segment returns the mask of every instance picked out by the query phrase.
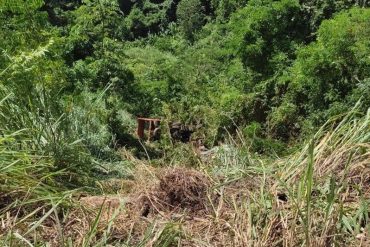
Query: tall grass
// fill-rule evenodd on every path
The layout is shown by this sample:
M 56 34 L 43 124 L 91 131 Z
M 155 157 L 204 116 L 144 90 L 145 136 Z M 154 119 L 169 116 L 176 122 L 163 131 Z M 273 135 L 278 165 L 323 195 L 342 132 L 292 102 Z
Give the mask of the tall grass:
M 72 188 L 78 190 L 83 186 L 85 191 L 98 191 L 93 171 L 107 155 L 103 157 L 102 153 L 108 153 L 117 158 L 109 146 L 112 137 L 108 130 L 107 115 L 103 97 L 107 89 L 95 94 L 83 93 L 75 98 L 63 97 L 63 83 L 58 83 L 47 85 L 47 78 L 53 77 L 37 70 L 38 66 L 32 66 L 42 61 L 49 47 L 48 45 L 27 54 L 12 58 L 13 63 L 5 70 L 1 71 L 0 88 L 0 246 L 11 245 L 15 240 L 18 245 L 37 245 L 42 239 L 39 235 L 40 229 L 51 222 L 56 223 L 60 233 L 65 211 L 73 194 Z M 103 163 L 111 161 L 109 156 Z
M 8 243 L 17 242 L 30 245 L 29 238 L 37 229 L 55 210 L 58 205 L 67 203 L 71 193 L 61 184 L 55 182 L 55 177 L 61 175 L 64 171 L 51 172 L 52 164 L 50 157 L 39 156 L 26 149 L 24 150 L 18 147 L 28 140 L 24 138 L 24 131 L 19 131 L 9 134 L 3 134 L 0 138 L 0 220 L 1 224 L 0 229 L 0 242 L 4 246 Z M 19 232 L 20 228 L 28 229 L 23 234 Z M 36 215 L 44 215 L 40 218 Z
M 66 200 L 72 197 L 72 192 L 63 187 L 56 178 L 69 173 L 67 169 L 56 169 L 53 155 L 39 154 L 38 141 L 44 138 L 35 138 L 34 133 L 40 133 L 38 127 L 31 130 L 10 131 L 19 125 L 3 129 L 0 139 L 0 221 L 2 225 L 0 229 L 0 244 L 7 246 L 13 244 L 35 246 L 51 239 L 39 235 L 51 224 L 59 246 L 104 246 L 111 244 L 118 246 L 367 246 L 370 232 L 369 215 L 370 179 L 370 110 L 365 114 L 357 113 L 358 105 L 349 113 L 330 120 L 295 154 L 273 160 L 252 154 L 245 145 L 246 141 L 234 141 L 218 148 L 208 160 L 197 159 L 198 167 L 213 182 L 206 199 L 210 204 L 201 215 L 196 212 L 195 216 L 184 210 L 183 215 L 173 217 L 172 212 L 162 212 L 147 218 L 135 217 L 135 211 L 126 210 L 126 205 L 122 204 L 111 214 L 111 209 L 103 204 L 88 213 L 79 213 L 80 207 L 75 200 Z M 145 190 L 155 182 L 137 178 L 135 188 Z M 65 233 L 65 225 L 72 216 L 74 221 L 83 223 Z M 116 232 L 130 224 L 129 236 L 118 238 Z M 119 196 L 138 198 L 138 191 Z M 0 107 L 9 103 L 11 96 L 5 95 Z M 19 121 L 29 121 L 32 117 L 32 113 L 30 117 L 17 116 Z M 157 180 L 151 170 L 147 180 Z M 84 233 L 82 238 L 76 239 L 77 232 Z M 83 142 L 71 143 L 71 147 Z M 28 115 L 19 108 L 20 114 Z M 2 123 L 6 123 L 4 116 Z M 137 159 L 136 163 L 143 163 Z M 68 207 L 64 207 L 68 201 Z
M 246 152 L 239 152 L 244 148 L 232 145 L 226 147 L 227 152 L 219 152 L 218 165 L 212 168 L 214 174 L 222 174 L 222 182 L 216 186 L 218 193 L 222 193 L 223 198 L 235 198 L 232 194 L 227 195 L 226 189 L 238 183 L 236 189 L 241 194 L 243 189 L 246 197 L 246 203 L 229 203 L 236 218 L 228 223 L 236 234 L 234 246 L 364 246 L 368 243 L 365 237 L 370 231 L 369 221 L 370 177 L 370 110 L 365 114 L 361 114 L 356 110 L 360 107 L 359 102 L 350 112 L 329 120 L 300 151 L 287 157 L 274 160 L 256 157 Z M 248 226 L 246 232 L 240 232 L 243 224 Z M 233 158 L 232 152 L 238 152 L 237 158 Z M 247 141 L 233 142 L 237 143 L 247 143 Z M 205 246 L 212 246 L 211 241 Z

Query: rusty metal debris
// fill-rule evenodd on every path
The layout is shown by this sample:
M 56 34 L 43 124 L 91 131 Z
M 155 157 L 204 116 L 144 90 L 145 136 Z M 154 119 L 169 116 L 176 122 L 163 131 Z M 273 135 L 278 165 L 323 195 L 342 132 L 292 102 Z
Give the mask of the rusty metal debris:
M 144 118 L 141 117 L 137 118 L 137 120 L 138 125 L 137 126 L 137 136 L 141 139 L 145 139 L 145 129 L 149 130 L 148 131 L 147 139 L 150 141 L 154 140 L 158 140 L 160 136 L 160 125 L 161 119 L 155 118 Z

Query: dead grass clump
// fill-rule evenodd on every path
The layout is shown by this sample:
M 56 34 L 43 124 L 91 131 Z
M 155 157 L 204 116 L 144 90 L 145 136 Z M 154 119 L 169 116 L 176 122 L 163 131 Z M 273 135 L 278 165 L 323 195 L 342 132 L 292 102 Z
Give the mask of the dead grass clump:
M 108 228 L 109 230 L 109 242 L 120 241 L 128 238 L 132 244 L 140 242 L 143 238 L 151 224 L 156 223 L 156 228 L 160 228 L 167 223 L 173 220 L 174 215 L 183 215 L 198 216 L 203 212 L 202 216 L 207 216 L 207 206 L 208 200 L 207 193 L 211 184 L 209 180 L 204 174 L 190 169 L 181 168 L 161 169 L 155 172 L 157 175 L 151 179 L 142 180 L 140 177 L 135 183 L 136 193 L 129 193 L 126 197 L 122 195 L 98 196 L 90 196 L 82 197 L 79 201 L 80 206 L 74 208 L 66 215 L 64 219 L 58 219 L 64 223 L 58 226 L 57 219 L 49 219 L 53 222 L 43 227 L 43 239 L 54 247 L 61 243 L 60 234 L 62 231 L 63 239 L 72 239 L 75 246 L 79 246 L 83 245 L 85 241 L 95 242 L 102 238 Z M 86 236 L 88 236 L 93 233 L 93 239 L 88 240 Z
M 135 184 L 133 180 L 110 178 L 112 179 L 109 179 L 102 181 L 99 182 L 102 190 L 103 190 L 104 194 L 118 194 L 116 193 L 123 194 L 127 194 L 131 192 L 132 191 Z
M 82 197 L 80 200 L 81 205 L 82 205 L 87 208 L 94 209 L 98 209 L 103 206 L 103 207 L 107 207 L 113 209 L 113 210 L 119 208 L 121 201 L 119 197 L 117 196 L 85 196 L 87 197 Z
M 87 242 L 95 243 L 101 241 L 105 235 L 108 237 L 107 242 L 109 243 L 130 238 L 132 243 L 138 242 L 143 236 L 150 225 L 150 221 L 141 220 L 136 211 L 135 205 L 126 198 L 111 195 L 113 196 L 88 196 L 84 197 L 79 200 L 80 205 L 75 207 L 68 212 L 63 219 L 57 219 L 52 216 L 47 220 L 51 223 L 42 225 L 42 236 L 44 240 L 54 247 L 60 246 L 64 239 L 71 239 L 74 246 L 85 246 Z
M 166 212 L 176 212 L 186 211 L 190 214 L 196 214 L 203 212 L 207 209 L 207 201 L 208 203 L 207 193 L 210 186 L 210 181 L 204 174 L 190 169 L 180 168 L 173 169 L 166 169 L 163 174 L 159 176 L 159 183 L 151 193 L 145 193 L 141 198 L 142 202 L 140 203 L 145 206 L 141 215 L 146 216 L 151 212 L 155 213 Z

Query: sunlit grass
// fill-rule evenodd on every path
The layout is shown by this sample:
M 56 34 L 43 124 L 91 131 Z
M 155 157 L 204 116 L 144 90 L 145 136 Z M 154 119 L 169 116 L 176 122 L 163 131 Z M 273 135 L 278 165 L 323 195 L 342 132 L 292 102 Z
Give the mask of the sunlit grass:
M 107 198 L 88 210 L 77 198 L 82 193 L 89 197 L 82 187 L 79 191 L 69 191 L 54 179 L 63 174 L 63 170 L 54 171 L 51 157 L 38 155 L 29 148 L 30 141 L 23 130 L 2 135 L 0 139 L 0 192 L 0 243 L 4 246 L 38 246 L 42 243 L 50 242 L 54 246 L 105 246 L 109 244 L 116 246 L 330 246 L 366 246 L 368 242 L 369 227 L 370 127 L 370 111 L 365 115 L 359 115 L 356 111 L 356 107 L 346 115 L 328 121 L 300 151 L 286 157 L 273 159 L 250 153 L 245 146 L 246 141 L 233 141 L 214 150 L 212 155 L 206 160 L 191 156 L 196 166 L 212 183 L 205 200 L 209 202 L 206 210 L 201 214 L 190 215 L 186 210 L 175 213 L 170 211 L 159 212 L 148 217 L 140 216 L 140 193 L 155 189 L 162 168 L 149 168 L 146 162 L 137 160 L 133 163 L 145 168 L 132 172 L 133 189 L 114 196 L 120 199 L 119 207 L 113 207 Z M 193 152 L 185 148 L 182 153 L 174 153 L 169 169 L 182 165 L 176 162 L 176 155 L 180 155 L 179 160 L 186 160 L 186 152 Z M 50 231 L 55 236 L 52 241 L 49 235 Z M 162 163 L 157 159 L 156 164 Z

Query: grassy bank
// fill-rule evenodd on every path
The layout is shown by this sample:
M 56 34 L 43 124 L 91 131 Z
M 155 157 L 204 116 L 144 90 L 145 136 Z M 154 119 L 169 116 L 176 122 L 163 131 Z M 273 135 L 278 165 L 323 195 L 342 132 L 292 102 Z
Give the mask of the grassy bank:
M 96 186 L 99 193 L 91 194 L 83 188 L 73 191 L 65 189 L 55 182 L 54 177 L 64 171 L 50 172 L 48 158 L 35 156 L 30 153 L 12 150 L 15 138 L 22 132 L 1 137 L 1 156 L 3 165 L 1 169 L 0 240 L 2 246 L 168 246 L 369 246 L 370 154 L 370 112 L 360 117 L 355 108 L 349 114 L 328 121 L 300 151 L 283 158 L 265 158 L 249 153 L 243 137 L 215 149 L 207 158 L 198 158 L 198 165 L 188 169 L 185 164 L 175 162 L 170 166 L 152 167 L 149 161 L 140 161 L 131 156 L 131 161 L 134 165 L 132 179 L 113 179 L 97 181 Z M 121 151 L 127 160 L 129 154 Z

